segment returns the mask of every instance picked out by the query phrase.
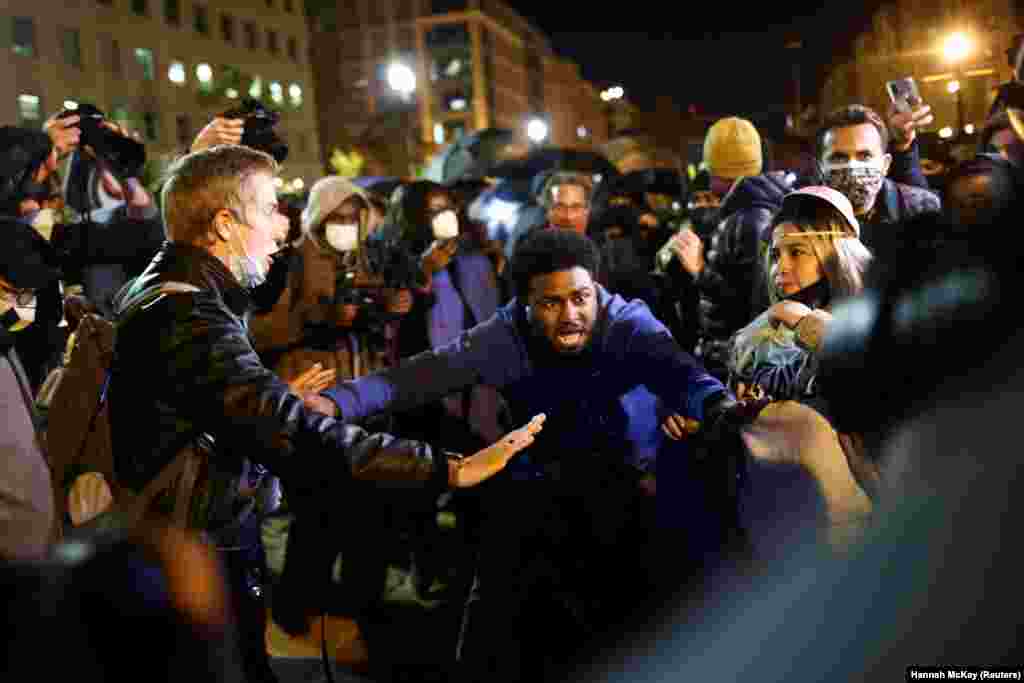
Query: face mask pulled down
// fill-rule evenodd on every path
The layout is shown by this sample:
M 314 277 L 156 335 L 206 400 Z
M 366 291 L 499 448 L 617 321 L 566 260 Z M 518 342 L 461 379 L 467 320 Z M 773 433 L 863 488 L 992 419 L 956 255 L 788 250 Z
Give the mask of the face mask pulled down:
M 884 179 L 884 173 L 879 163 L 874 161 L 853 161 L 825 164 L 823 170 L 825 181 L 827 185 L 843 194 L 848 198 L 857 214 L 865 213 L 873 207 L 876 198 L 881 189 Z
M 267 266 L 257 261 L 250 256 L 239 238 L 241 255 L 236 251 L 234 246 L 229 246 L 232 255 L 230 271 L 244 288 L 251 290 L 265 282 L 269 271 Z

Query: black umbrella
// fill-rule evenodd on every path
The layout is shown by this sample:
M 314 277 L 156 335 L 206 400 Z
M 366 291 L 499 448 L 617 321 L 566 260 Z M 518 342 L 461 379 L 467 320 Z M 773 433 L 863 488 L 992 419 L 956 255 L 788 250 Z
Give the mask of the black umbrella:
M 531 179 L 541 173 L 561 170 L 592 174 L 606 178 L 617 175 L 617 170 L 605 157 L 598 153 L 590 151 L 562 148 L 548 147 L 533 151 L 526 158 L 498 162 L 487 169 L 486 176 L 509 179 Z

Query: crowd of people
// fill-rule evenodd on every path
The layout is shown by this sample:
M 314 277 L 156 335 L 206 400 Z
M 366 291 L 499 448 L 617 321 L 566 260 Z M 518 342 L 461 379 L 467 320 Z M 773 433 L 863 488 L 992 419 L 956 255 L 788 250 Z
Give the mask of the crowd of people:
M 997 561 L 999 534 L 973 537 L 960 516 L 998 527 L 999 510 L 971 503 L 1015 479 L 1012 451 L 982 454 L 940 418 L 991 421 L 991 415 L 957 418 L 956 391 L 981 391 L 968 362 L 995 358 L 985 377 L 1016 377 L 1011 354 L 996 351 L 1019 331 L 1009 307 L 1016 275 L 1012 246 L 1024 145 L 1024 86 L 1015 80 L 1001 90 L 976 157 L 951 170 L 939 193 L 921 171 L 916 131 L 932 122 L 927 104 L 885 116 L 858 104 L 828 114 L 815 137 L 813 171 L 770 167 L 759 131 L 748 119 L 724 117 L 706 132 L 703 173 L 692 182 L 678 168 L 630 163 L 604 175 L 557 165 L 531 177 L 512 230 L 495 230 L 485 205 L 504 181 L 479 167 L 447 182 L 407 179 L 386 193 L 360 180 L 326 175 L 296 202 L 279 197 L 275 178 L 287 155 L 279 140 L 246 139 L 246 118 L 215 117 L 152 192 L 139 181 L 144 150 L 138 139 L 91 108 L 55 114 L 41 130 L 0 127 L 0 380 L 4 423 L 0 480 L 0 554 L 11 617 L 9 666 L 50 673 L 96 673 L 100 678 L 277 681 L 266 649 L 267 625 L 306 638 L 324 613 L 350 617 L 367 645 L 366 675 L 375 680 L 566 681 L 681 599 L 683 622 L 707 618 L 707 632 L 680 643 L 663 634 L 646 636 L 644 663 L 607 665 L 671 676 L 656 643 L 687 653 L 702 676 L 726 681 L 752 670 L 787 681 L 785 658 L 852 674 L 894 664 L 895 654 L 804 657 L 794 642 L 763 658 L 748 639 L 790 604 L 801 635 L 819 623 L 814 607 L 780 572 L 818 567 L 822 582 L 803 591 L 821 600 L 844 566 L 882 573 L 884 549 L 902 550 L 894 522 L 917 534 L 910 545 L 925 554 L 950 539 Z M 942 655 L 944 639 L 972 615 L 942 608 L 923 575 L 883 580 L 882 596 L 909 595 L 950 628 L 918 633 L 909 665 Z M 842 609 L 851 614 L 874 596 L 863 574 L 851 577 Z M 985 580 L 973 572 L 975 605 L 1011 632 L 1021 626 L 976 590 Z M 970 639 L 991 665 L 1014 653 L 1007 639 Z M 33 644 L 44 638 L 70 654 L 41 662 Z M 957 506 L 922 508 L 925 519 L 908 511 L 946 495 Z M 867 629 L 907 613 L 863 615 Z M 964 493 L 958 474 L 994 487 Z M 983 394 L 986 401 L 1013 394 L 1013 381 Z M 822 643 L 839 651 L 846 623 Z M 936 580 L 952 592 L 959 577 L 952 570 Z M 999 477 L 979 465 L 998 454 Z M 284 561 L 270 557 L 284 530 Z M 737 596 L 756 607 L 736 612 Z

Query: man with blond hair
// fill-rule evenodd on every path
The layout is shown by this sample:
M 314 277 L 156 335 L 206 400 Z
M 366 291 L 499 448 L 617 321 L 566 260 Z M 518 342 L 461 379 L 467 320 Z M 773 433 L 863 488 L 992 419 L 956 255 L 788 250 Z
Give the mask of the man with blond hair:
M 332 514 L 333 502 L 357 480 L 375 481 L 382 486 L 441 492 L 450 486 L 471 486 L 501 470 L 512 455 L 531 443 L 542 418 L 512 433 L 493 446 L 465 459 L 451 458 L 425 444 L 374 434 L 307 409 L 288 385 L 261 364 L 248 336 L 249 292 L 266 278 L 273 256 L 285 239 L 289 224 L 279 207 L 274 184 L 278 164 L 269 155 L 243 146 L 219 145 L 187 155 L 172 164 L 161 196 L 168 241 L 142 275 L 127 286 L 118 299 L 119 326 L 110 389 L 111 430 L 117 483 L 138 492 L 155 480 L 189 447 L 206 463 L 190 508 L 189 525 L 202 529 L 223 550 L 245 548 L 245 524 L 238 511 L 251 515 L 253 482 L 240 480 L 250 460 L 282 478 L 294 513 L 316 517 L 324 535 L 351 521 Z M 223 552 L 241 637 L 246 681 L 274 680 L 264 649 L 264 610 L 246 584 L 252 560 L 243 552 Z M 330 582 L 330 567 L 319 573 L 322 564 L 287 561 L 285 574 L 323 596 Z

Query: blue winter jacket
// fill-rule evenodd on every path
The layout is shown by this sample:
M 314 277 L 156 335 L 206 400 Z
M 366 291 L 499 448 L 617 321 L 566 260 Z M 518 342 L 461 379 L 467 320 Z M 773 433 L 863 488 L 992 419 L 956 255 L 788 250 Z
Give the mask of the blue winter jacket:
M 706 401 L 715 396 L 724 397 L 727 389 L 682 349 L 641 300 L 627 301 L 597 285 L 599 311 L 589 352 L 572 359 L 542 352 L 543 343 L 531 338 L 525 308 L 514 299 L 488 320 L 467 331 L 448 344 L 406 359 L 398 367 L 337 385 L 324 393 L 337 404 L 345 421 L 354 422 L 381 412 L 405 410 L 440 398 L 478 383 L 493 386 L 504 394 L 516 425 L 541 412 L 547 415 L 545 427 L 526 458 L 517 458 L 515 469 L 531 468 L 530 459 L 622 453 L 626 460 L 636 451 L 648 449 L 662 418 L 672 412 L 702 421 Z M 535 467 L 534 476 L 542 476 Z

